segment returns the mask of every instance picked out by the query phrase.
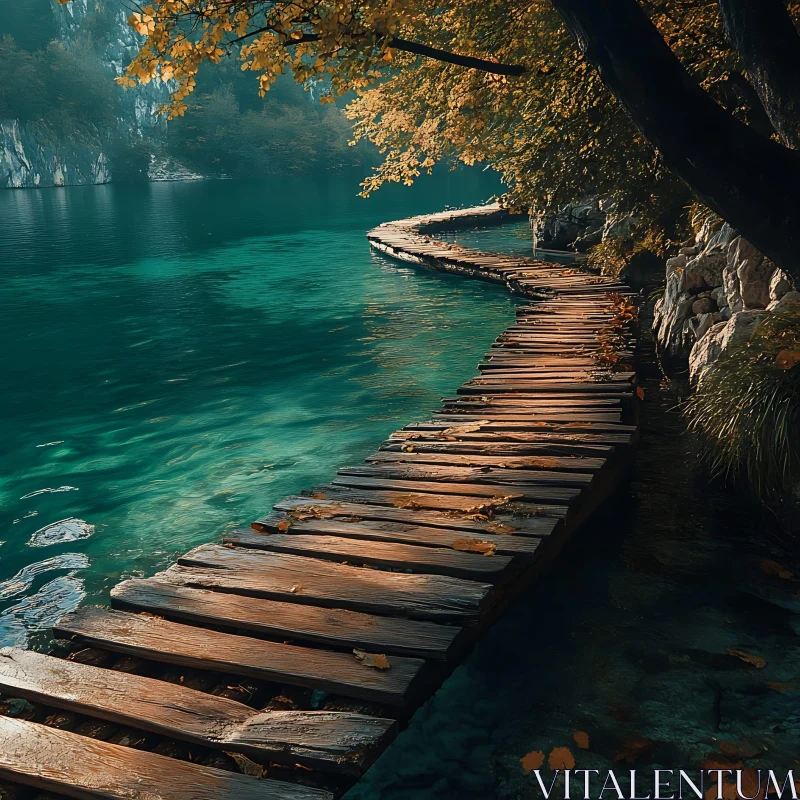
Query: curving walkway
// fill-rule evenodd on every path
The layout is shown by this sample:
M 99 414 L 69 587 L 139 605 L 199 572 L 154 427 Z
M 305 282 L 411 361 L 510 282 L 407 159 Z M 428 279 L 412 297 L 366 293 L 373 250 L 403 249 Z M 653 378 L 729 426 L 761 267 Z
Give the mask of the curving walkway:
M 345 792 L 390 743 L 400 725 L 442 683 L 482 633 L 536 577 L 569 536 L 624 478 L 636 438 L 634 373 L 628 368 L 634 314 L 625 285 L 565 266 L 483 253 L 433 239 L 437 230 L 494 223 L 506 213 L 495 207 L 481 207 L 385 223 L 368 234 L 371 246 L 392 257 L 434 269 L 501 283 L 532 301 L 519 307 L 516 322 L 499 336 L 472 378 L 427 419 L 396 431 L 365 464 L 342 468 L 330 483 L 278 502 L 267 515 L 211 544 L 196 548 L 154 578 L 125 580 L 110 592 L 113 609 L 85 607 L 61 620 L 53 631 L 71 644 L 56 657 L 11 648 L 0 650 L 0 779 L 0 797 L 23 800 L 42 790 L 79 798 L 324 800 Z

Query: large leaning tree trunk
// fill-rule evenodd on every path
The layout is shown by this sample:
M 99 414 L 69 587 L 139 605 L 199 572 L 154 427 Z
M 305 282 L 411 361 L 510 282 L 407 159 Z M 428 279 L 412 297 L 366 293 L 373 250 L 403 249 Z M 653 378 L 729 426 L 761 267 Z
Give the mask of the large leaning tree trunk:
M 751 84 L 755 90 L 772 124 L 785 145 L 800 149 L 800 36 L 783 0 L 719 0 L 726 36 L 741 58 Z
M 721 107 L 690 76 L 636 0 L 552 0 L 580 47 L 646 138 L 658 149 L 666 166 L 685 181 L 698 197 L 800 284 L 800 151 L 790 150 L 739 121 Z

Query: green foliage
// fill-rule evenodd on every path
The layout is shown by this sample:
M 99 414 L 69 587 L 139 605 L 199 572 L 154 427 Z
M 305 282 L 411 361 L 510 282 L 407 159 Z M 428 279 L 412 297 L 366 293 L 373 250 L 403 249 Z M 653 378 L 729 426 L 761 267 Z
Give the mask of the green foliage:
M 80 40 L 69 46 L 57 41 L 35 51 L 22 50 L 10 36 L 3 36 L 0 40 L 0 118 L 18 119 L 22 122 L 47 121 L 53 131 L 60 134 L 99 129 L 115 122 L 119 98 L 115 86 L 105 67 L 85 41 Z
M 50 0 L 15 0 L 3 4 L 2 11 L 2 34 L 12 37 L 21 49 L 31 51 L 38 49 L 58 36 L 58 30 L 53 12 L 51 7 Z
M 188 106 L 189 113 L 170 122 L 168 148 L 170 153 L 193 169 L 208 174 L 224 174 L 234 177 L 250 177 L 301 172 L 311 170 L 339 170 L 363 164 L 370 154 L 366 147 L 348 147 L 352 132 L 351 125 L 334 105 L 319 106 L 301 89 L 288 79 L 279 82 L 280 90 L 262 100 L 252 93 L 251 78 L 247 83 L 247 91 L 242 91 L 241 81 L 219 84 L 209 93 L 195 95 Z
M 771 315 L 758 326 L 750 339 L 733 348 L 727 357 L 717 362 L 703 377 L 686 410 L 691 429 L 701 434 L 704 445 L 704 458 L 716 475 L 745 477 L 759 497 L 767 501 L 795 491 L 800 481 L 800 321 L 800 310 Z

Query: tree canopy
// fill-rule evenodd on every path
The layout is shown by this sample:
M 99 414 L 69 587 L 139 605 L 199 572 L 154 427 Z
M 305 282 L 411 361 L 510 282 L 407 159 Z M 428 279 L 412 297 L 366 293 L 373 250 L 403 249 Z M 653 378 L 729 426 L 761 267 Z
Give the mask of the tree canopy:
M 482 0 L 272 0 L 158 0 L 132 14 L 128 22 L 145 38 L 139 53 L 119 82 L 127 85 L 158 79 L 175 82 L 167 115 L 182 116 L 201 65 L 236 53 L 243 69 L 256 73 L 257 90 L 264 95 L 283 71 L 290 71 L 298 82 L 318 87 L 323 102 L 352 91 L 357 95 L 347 112 L 355 121 L 356 138 L 369 138 L 384 154 L 383 164 L 363 184 L 368 193 L 386 180 L 408 182 L 443 158 L 456 158 L 468 164 L 485 161 L 502 174 L 508 186 L 507 204 L 541 209 L 588 194 L 609 195 L 647 221 L 654 221 L 695 194 L 795 277 L 800 217 L 795 187 L 800 176 L 800 159 L 793 149 L 798 121 L 791 82 L 777 80 L 782 65 L 800 56 L 800 39 L 793 24 L 799 9 L 780 0 L 608 0 Z

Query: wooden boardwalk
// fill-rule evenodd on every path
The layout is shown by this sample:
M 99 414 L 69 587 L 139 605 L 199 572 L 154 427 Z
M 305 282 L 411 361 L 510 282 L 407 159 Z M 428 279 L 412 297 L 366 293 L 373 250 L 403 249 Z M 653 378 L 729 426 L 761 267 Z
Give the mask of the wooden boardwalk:
M 3 800 L 53 797 L 208 800 L 324 800 L 344 793 L 388 745 L 411 713 L 440 685 L 485 630 L 556 555 L 566 538 L 613 490 L 626 472 L 635 438 L 635 376 L 628 366 L 634 313 L 625 285 L 558 265 L 478 252 L 433 240 L 436 230 L 494 221 L 497 210 L 483 207 L 388 223 L 368 233 L 372 246 L 392 257 L 436 269 L 501 283 L 532 301 L 519 307 L 516 322 L 499 336 L 479 366 L 479 375 L 461 386 L 430 418 L 396 431 L 364 465 L 343 467 L 330 483 L 278 502 L 269 513 L 219 542 L 198 547 L 152 578 L 126 580 L 111 590 L 111 608 L 85 607 L 60 620 L 53 633 L 69 643 L 51 656 L 10 648 L 0 650 L 0 793 Z

